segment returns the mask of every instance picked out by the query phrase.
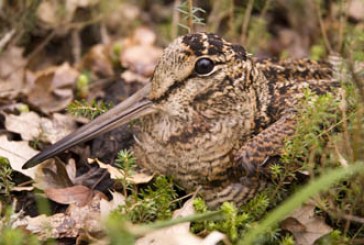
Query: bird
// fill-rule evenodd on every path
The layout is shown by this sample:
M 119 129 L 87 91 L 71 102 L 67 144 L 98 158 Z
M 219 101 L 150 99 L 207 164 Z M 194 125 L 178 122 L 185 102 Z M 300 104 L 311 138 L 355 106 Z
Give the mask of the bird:
M 306 59 L 278 61 L 273 59 L 255 60 L 241 45 L 228 42 L 215 33 L 188 33 L 178 38 L 166 47 L 156 67 L 150 83 L 113 108 L 28 160 L 22 168 L 30 168 L 49 158 L 54 156 L 75 145 L 89 140 L 97 136 L 135 120 L 139 120 L 133 127 L 135 141 L 133 151 L 139 166 L 157 174 L 171 176 L 176 183 L 188 192 L 198 190 L 199 195 L 204 199 L 209 207 L 215 208 L 227 201 L 242 205 L 270 185 L 270 179 L 264 173 L 270 158 L 281 155 L 285 142 L 294 135 L 297 123 L 298 107 L 308 89 L 319 95 L 333 92 L 340 87 L 340 83 L 334 78 L 332 65 L 325 61 L 318 62 Z

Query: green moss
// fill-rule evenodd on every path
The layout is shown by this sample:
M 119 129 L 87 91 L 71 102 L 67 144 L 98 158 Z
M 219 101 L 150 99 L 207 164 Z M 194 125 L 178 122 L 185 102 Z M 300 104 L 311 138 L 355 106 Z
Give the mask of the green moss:
M 11 191 L 14 186 L 14 184 L 12 181 L 12 176 L 11 178 L 12 172 L 13 172 L 9 162 L 8 159 L 0 156 L 0 201 L 5 201 L 9 202 L 11 197 Z
M 176 207 L 177 203 L 173 201 L 178 197 L 173 187 L 173 182 L 165 177 L 160 176 L 155 179 L 153 185 L 150 185 L 143 189 L 143 188 L 137 193 L 135 189 L 131 192 L 133 193 L 127 197 L 126 204 L 120 208 L 121 213 L 125 214 L 133 223 L 144 223 L 153 221 L 158 220 L 163 220 L 171 217 L 173 211 Z

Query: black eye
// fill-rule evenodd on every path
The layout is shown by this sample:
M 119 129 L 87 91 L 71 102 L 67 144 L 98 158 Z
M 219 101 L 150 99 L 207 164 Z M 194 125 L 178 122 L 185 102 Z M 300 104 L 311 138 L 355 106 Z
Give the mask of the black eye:
M 213 70 L 214 66 L 214 65 L 213 61 L 207 58 L 202 58 L 198 60 L 195 65 L 195 69 L 196 73 L 200 74 L 201 75 L 207 74 L 211 72 Z

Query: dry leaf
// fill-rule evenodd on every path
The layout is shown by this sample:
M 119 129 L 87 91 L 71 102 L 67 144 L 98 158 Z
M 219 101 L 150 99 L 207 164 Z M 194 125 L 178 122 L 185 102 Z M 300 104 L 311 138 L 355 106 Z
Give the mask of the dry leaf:
M 15 97 L 21 92 L 25 89 L 23 75 L 24 77 L 24 67 L 26 62 L 22 55 L 23 49 L 16 47 L 9 47 L 0 54 L 0 98 L 9 98 L 11 99 Z
M 80 207 L 71 204 L 65 213 L 59 213 L 48 217 L 44 215 L 41 215 L 33 218 L 29 216 L 24 217 L 15 221 L 12 226 L 13 228 L 20 227 L 37 235 L 42 240 L 50 238 L 72 238 L 77 237 L 81 232 L 96 233 L 101 232 L 103 228 L 100 221 L 100 214 L 99 210 L 100 200 L 104 199 L 106 196 L 98 192 L 94 196 L 92 200 L 84 206 Z
M 101 218 L 104 219 L 108 217 L 108 216 L 111 212 L 112 211 L 116 209 L 121 205 L 124 205 L 125 203 L 125 197 L 120 193 L 111 191 L 112 197 L 113 197 L 111 201 L 103 200 L 100 201 L 100 210 Z
M 112 77 L 114 74 L 112 61 L 109 53 L 109 49 L 110 48 L 105 45 L 100 44 L 92 47 L 87 53 L 82 60 L 78 67 L 79 70 L 89 70 L 98 77 Z
M 42 134 L 41 140 L 53 144 L 69 134 L 77 129 L 77 125 L 75 121 L 73 118 L 67 115 L 62 114 L 58 113 L 54 113 L 51 120 L 45 120 L 45 118 L 42 118 L 40 126 Z
M 214 245 L 226 239 L 225 235 L 221 233 L 217 232 L 212 233 L 204 239 L 200 238 L 189 231 L 190 225 L 190 221 L 185 223 L 179 224 L 152 232 L 141 238 L 136 241 L 136 245 L 149 245 L 153 244 L 164 245 L 174 244 L 179 245 L 179 244 L 183 245 L 187 244 L 192 245 Z M 185 217 L 194 214 L 193 199 L 191 199 L 186 202 L 182 208 L 175 211 L 172 218 Z
M 353 0 L 351 1 L 350 2 L 348 12 L 350 17 L 358 21 L 363 21 L 364 19 L 364 2 L 361 0 Z
M 22 191 L 30 191 L 34 190 L 34 187 L 32 186 L 16 186 L 12 188 L 11 191 L 21 192 Z
M 66 25 L 71 22 L 74 17 L 76 11 L 78 7 L 83 7 L 83 8 L 91 6 L 97 3 L 99 0 L 67 0 L 61 2 L 57 0 L 50 0 L 46 1 L 42 1 L 37 9 L 36 17 L 38 17 L 39 23 L 43 28 L 48 29 L 54 29 L 59 36 L 68 32 L 69 26 L 70 25 Z
M 19 115 L 5 114 L 5 128 L 9 131 L 21 134 L 22 139 L 28 141 L 38 139 L 44 142 L 51 143 L 53 144 L 70 133 L 74 131 L 77 127 L 76 122 L 69 116 L 57 113 L 53 114 L 53 120 L 47 118 L 41 117 L 34 112 L 24 112 Z
M 69 158 L 68 164 L 65 166 L 67 174 L 68 174 L 68 176 L 72 183 L 75 183 L 76 179 L 76 174 L 77 172 L 76 167 L 76 163 L 74 159 L 72 157 L 70 160 Z
M 301 207 L 297 209 L 286 219 L 281 223 L 281 228 L 288 231 L 292 233 L 298 245 L 309 245 L 314 244 L 316 240 L 332 231 L 332 228 L 327 225 L 321 217 L 315 215 L 314 210 L 315 206 L 311 204 L 306 204 Z
M 8 159 L 13 170 L 17 171 L 31 178 L 34 178 L 35 174 L 35 172 L 37 168 L 25 169 L 27 170 L 22 169 L 22 167 L 26 161 L 39 152 L 30 147 L 28 142 L 26 141 L 9 141 L 6 136 L 7 135 L 1 135 L 0 138 L 0 156 L 2 156 Z
M 144 27 L 140 27 L 135 31 L 133 36 L 130 40 L 126 40 L 121 53 L 120 60 L 122 65 L 130 70 L 130 71 L 145 77 L 149 77 L 153 74 L 155 67 L 164 51 L 160 48 L 153 45 L 156 39 L 155 33 L 149 29 Z
M 112 179 L 121 179 L 125 178 L 124 176 L 124 172 L 120 169 L 116 168 L 109 164 L 106 164 L 97 159 L 93 159 L 89 158 L 88 161 L 91 164 L 96 163 L 100 166 L 98 167 L 105 169 L 109 172 L 111 180 Z M 127 179 L 130 183 L 135 184 L 144 184 L 149 182 L 153 179 L 154 175 L 149 175 L 145 173 L 141 172 L 134 172 L 132 175 L 127 177 Z
M 155 33 L 151 29 L 142 26 L 142 27 L 137 28 L 134 32 L 133 36 L 132 37 L 132 41 L 135 43 L 143 46 L 152 45 L 156 42 L 157 37 Z
M 58 203 L 63 204 L 75 204 L 75 205 L 80 207 L 85 205 L 90 202 L 94 194 L 94 191 L 84 186 L 80 185 L 76 185 L 76 186 L 58 189 L 53 188 L 49 188 L 44 190 L 45 195 L 50 199 Z
M 40 166 L 35 173 L 34 179 L 34 183 L 33 185 L 37 188 L 43 190 L 50 188 L 65 188 L 73 186 L 73 183 L 70 178 L 66 168 L 64 164 L 58 161 L 58 159 L 51 159 L 45 164 L 40 165 Z
M 140 17 L 141 11 L 140 7 L 135 4 L 125 1 L 118 3 L 113 9 L 109 10 L 108 14 L 104 16 L 104 23 L 106 24 L 107 28 L 113 32 L 122 31 L 127 31 L 133 29 L 136 22 Z
M 127 83 L 138 82 L 142 84 L 145 84 L 149 82 L 150 80 L 150 79 L 141 75 L 136 73 L 129 70 L 125 70 L 121 75 L 121 78 Z
M 121 64 L 133 72 L 148 77 L 152 76 L 156 65 L 160 58 L 162 54 L 162 49 L 158 48 L 154 46 L 136 45 L 138 46 L 133 46 L 126 49 L 122 52 L 121 57 Z
M 68 63 L 62 65 L 57 67 L 52 67 L 41 71 L 35 74 L 35 81 L 28 94 L 28 99 L 29 103 L 38 108 L 43 112 L 47 113 L 59 111 L 66 108 L 69 103 L 73 100 L 73 86 L 79 74 L 78 71 L 70 67 Z

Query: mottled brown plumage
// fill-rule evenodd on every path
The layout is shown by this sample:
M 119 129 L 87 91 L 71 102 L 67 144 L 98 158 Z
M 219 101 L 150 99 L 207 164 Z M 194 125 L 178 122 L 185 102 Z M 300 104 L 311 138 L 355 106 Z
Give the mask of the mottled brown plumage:
M 340 84 L 332 78 L 332 65 L 307 60 L 276 62 L 269 60 L 255 62 L 246 53 L 243 47 L 229 43 L 214 34 L 196 33 L 180 37 L 166 48 L 162 57 L 155 70 L 151 85 L 107 114 L 95 120 L 91 125 L 81 129 L 29 161 L 25 167 L 33 166 L 38 162 L 56 154 L 70 146 L 85 140 L 135 118 L 141 117 L 141 125 L 135 128 L 135 142 L 134 151 L 139 165 L 159 174 L 172 176 L 177 183 L 188 191 L 192 191 L 199 187 L 201 195 L 211 207 L 215 207 L 225 201 L 233 201 L 240 204 L 252 197 L 258 191 L 266 187 L 269 181 L 260 171 L 270 157 L 279 155 L 286 139 L 295 132 L 296 107 L 308 88 L 319 94 L 330 92 Z

